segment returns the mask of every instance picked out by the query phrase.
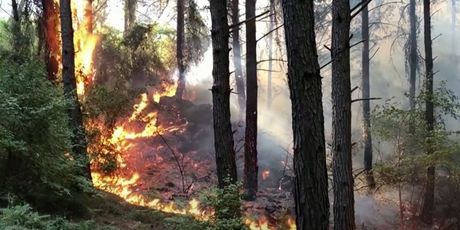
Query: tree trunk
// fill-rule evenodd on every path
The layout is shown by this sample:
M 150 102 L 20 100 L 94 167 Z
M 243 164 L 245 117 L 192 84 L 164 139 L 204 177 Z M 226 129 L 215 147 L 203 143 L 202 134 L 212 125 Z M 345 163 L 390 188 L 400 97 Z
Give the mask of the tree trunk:
M 18 5 L 16 0 L 12 0 L 11 3 L 13 18 L 12 26 L 13 44 L 14 50 L 19 53 L 22 49 L 22 45 L 23 45 L 21 41 L 24 39 L 22 39 L 21 30 L 21 24 L 19 12 Z
M 410 28 L 409 35 L 409 80 L 410 88 L 409 93 L 410 109 L 413 113 L 415 110 L 415 105 L 416 83 L 417 67 L 418 63 L 417 52 L 417 28 L 416 5 L 416 0 L 410 0 L 409 11 Z M 412 134 L 414 131 L 413 122 L 411 122 L 411 126 L 410 131 Z
M 288 81 L 292 106 L 292 124 L 294 143 L 294 163 L 295 179 L 294 190 L 297 230 L 328 229 L 329 214 L 328 183 L 326 164 L 324 130 L 324 122 L 322 102 L 322 92 L 320 71 L 316 46 L 314 24 L 314 10 L 313 1 L 306 1 L 284 0 L 282 3 L 284 19 L 287 54 L 288 58 Z
M 213 52 L 213 72 L 212 70 L 213 80 L 212 92 L 213 100 L 213 116 L 214 136 L 217 172 L 219 187 L 222 188 L 230 184 L 236 183 L 237 179 L 237 175 L 233 135 L 230 118 L 230 109 L 229 58 L 229 29 L 227 17 L 227 0 L 210 0 L 210 7 L 212 23 L 212 27 L 211 31 Z
M 62 70 L 64 91 L 66 99 L 71 103 L 68 109 L 69 119 L 69 124 L 73 134 L 71 139 L 72 143 L 72 149 L 75 159 L 79 160 L 82 165 L 81 170 L 82 175 L 90 179 L 91 179 L 89 164 L 89 160 L 86 152 L 87 146 L 85 131 L 83 126 L 82 115 L 76 91 L 75 66 L 74 54 L 75 55 L 73 39 L 72 17 L 71 10 L 70 0 L 60 0 L 61 31 L 62 49 Z
M 370 128 L 371 128 L 370 111 L 370 100 L 364 100 L 362 103 L 363 108 L 362 112 L 363 120 L 363 128 L 364 150 L 364 167 L 367 185 L 371 189 L 375 188 L 375 181 L 373 176 L 372 167 L 373 158 L 372 147 L 372 140 Z M 370 98 L 370 71 L 369 48 L 370 39 L 369 32 L 369 12 L 367 6 L 363 8 L 362 13 L 362 38 L 363 42 L 362 59 L 362 98 Z
M 184 0 L 177 0 L 177 38 L 176 51 L 178 70 L 178 84 L 176 92 L 176 96 L 178 99 L 182 99 L 185 88 L 185 75 L 184 54 L 184 38 L 185 34 L 184 29 L 184 25 L 185 21 L 184 16 L 184 10 L 185 6 L 184 4 Z
M 58 59 L 60 50 L 60 48 L 58 33 L 58 24 L 59 18 L 58 16 L 59 12 L 59 8 L 53 0 L 42 0 L 43 10 L 43 22 L 44 30 L 43 28 L 44 51 L 44 60 L 46 65 L 48 80 L 52 82 L 57 82 L 57 75 L 59 68 L 59 63 Z
M 430 0 L 423 0 L 424 8 L 424 32 L 425 54 L 426 82 L 425 81 L 426 101 L 426 109 L 425 113 L 427 141 L 426 154 L 433 154 L 433 149 L 432 142 L 435 119 L 434 116 L 433 93 L 433 58 L 432 49 L 431 26 L 431 21 Z M 433 220 L 433 212 L 435 207 L 434 203 L 435 177 L 435 165 L 430 165 L 427 170 L 427 179 L 424 197 L 423 207 L 421 216 L 423 221 L 428 224 L 431 224 Z
M 257 118 L 258 96 L 257 73 L 256 26 L 255 14 L 256 10 L 256 0 L 246 0 L 246 69 L 247 82 L 246 116 L 245 141 L 244 147 L 245 149 L 244 180 L 244 184 L 248 201 L 249 200 L 255 200 L 258 187 L 257 143 Z
M 268 68 L 267 89 L 267 108 L 271 108 L 273 95 L 272 94 L 272 80 L 273 60 L 272 62 L 273 56 L 273 31 L 275 23 L 275 5 L 274 0 L 270 0 L 270 18 L 269 31 L 270 33 L 268 39 L 268 50 L 269 54 L 268 61 Z
M 240 119 L 242 120 L 245 113 L 245 103 L 246 99 L 245 86 L 244 77 L 242 68 L 241 53 L 241 46 L 240 41 L 239 28 L 232 29 L 232 39 L 233 61 L 235 69 L 235 77 L 236 87 L 238 95 L 238 102 L 240 111 Z M 232 0 L 232 4 L 231 8 L 232 12 L 231 18 L 232 20 L 232 24 L 235 25 L 239 24 L 239 0 Z
M 354 210 L 353 178 L 352 171 L 351 146 L 351 94 L 350 71 L 350 47 L 349 43 L 350 25 L 351 18 L 350 13 L 350 4 L 349 0 L 333 0 L 332 7 L 332 61 L 332 106 L 333 110 L 332 125 L 332 144 L 333 166 L 333 183 L 334 203 L 333 207 L 334 213 L 334 229 L 341 230 L 355 229 Z
M 132 28 L 133 25 L 135 24 L 136 18 L 137 0 L 125 0 L 124 13 L 124 30 L 125 32 Z

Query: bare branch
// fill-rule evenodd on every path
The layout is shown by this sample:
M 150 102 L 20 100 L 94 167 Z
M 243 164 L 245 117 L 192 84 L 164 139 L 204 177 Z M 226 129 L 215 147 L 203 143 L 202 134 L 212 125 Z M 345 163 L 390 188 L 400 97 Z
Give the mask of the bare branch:
M 362 10 L 368 6 L 368 4 L 373 0 L 367 0 L 367 1 L 363 3 L 364 2 L 361 2 L 359 10 L 356 10 L 355 8 L 351 11 L 352 13 L 351 17 L 350 21 L 351 20 L 359 14 Z M 355 10 L 357 11 L 353 13 L 354 10 Z
M 281 25 L 275 28 L 268 32 L 258 39 L 255 41 L 258 42 L 275 31 L 284 26 L 284 24 Z
M 358 98 L 360 99 L 355 99 L 350 102 L 352 103 L 361 101 L 372 100 L 380 100 L 383 98 Z
M 256 19 L 269 13 L 270 13 L 270 11 L 266 11 L 262 13 L 246 20 L 244 21 L 238 22 L 240 23 L 234 24 L 229 26 L 230 29 L 236 29 L 240 26 L 248 22 Z

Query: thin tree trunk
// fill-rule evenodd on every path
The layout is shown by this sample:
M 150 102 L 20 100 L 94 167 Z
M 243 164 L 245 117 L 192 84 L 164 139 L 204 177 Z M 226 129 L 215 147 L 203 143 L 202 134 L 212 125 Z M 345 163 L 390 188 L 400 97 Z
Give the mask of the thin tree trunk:
M 69 124 L 73 134 L 71 139 L 72 143 L 72 151 L 75 157 L 82 165 L 81 174 L 91 180 L 91 175 L 89 165 L 89 160 L 86 151 L 87 145 L 81 110 L 76 91 L 75 66 L 75 62 L 74 57 L 75 53 L 73 39 L 72 17 L 71 10 L 70 0 L 60 0 L 61 31 L 62 49 L 62 69 L 64 92 L 67 100 L 71 103 L 68 108 L 69 120 Z
M 235 69 L 235 77 L 236 87 L 238 95 L 238 102 L 240 111 L 240 119 L 242 120 L 245 113 L 245 103 L 246 99 L 245 86 L 244 77 L 242 68 L 241 53 L 241 45 L 240 40 L 239 29 L 233 29 L 232 32 L 232 39 L 233 61 Z M 239 0 L 232 0 L 232 5 L 231 7 L 232 11 L 232 15 L 231 17 L 233 26 L 240 23 L 239 18 Z
M 333 207 L 334 215 L 334 229 L 339 230 L 344 230 L 355 229 L 354 210 L 353 178 L 352 171 L 351 146 L 351 94 L 350 71 L 350 44 L 349 40 L 351 15 L 350 17 L 350 4 L 349 0 L 333 0 L 332 5 L 332 61 L 332 106 L 333 110 L 332 125 L 332 144 L 333 166 L 333 183 L 334 203 Z
M 124 30 L 125 32 L 129 30 L 135 24 L 136 18 L 137 0 L 125 0 L 124 13 Z
M 433 58 L 432 49 L 431 26 L 431 21 L 430 0 L 424 0 L 424 31 L 425 53 L 426 83 L 425 81 L 426 101 L 426 106 L 425 117 L 427 128 L 426 132 L 427 136 L 427 141 L 426 154 L 433 154 L 433 149 L 432 142 L 434 126 L 435 120 L 434 116 L 433 93 Z M 424 197 L 423 207 L 421 216 L 423 221 L 426 223 L 431 224 L 433 220 L 433 213 L 435 206 L 434 194 L 435 186 L 435 165 L 430 165 L 427 170 L 427 179 Z
M 12 28 L 13 42 L 13 46 L 16 52 L 17 52 L 21 51 L 22 47 L 21 48 L 22 44 L 21 25 L 19 12 L 18 5 L 16 0 L 12 0 L 11 3 L 13 17 Z
M 227 0 L 210 0 L 210 7 L 212 23 L 212 28 L 211 32 L 213 52 L 213 72 L 212 70 L 213 80 L 212 92 L 213 98 L 213 115 L 214 137 L 218 182 L 220 189 L 237 181 L 237 175 L 233 135 L 230 119 L 230 89 L 229 78 L 230 74 L 229 69 L 229 29 L 227 15 Z
M 416 5 L 416 0 L 410 0 L 409 11 L 410 28 L 409 35 L 409 82 L 410 86 L 409 95 L 410 109 L 413 113 L 415 110 L 415 105 L 416 83 L 417 67 L 418 63 L 417 52 L 417 28 Z M 414 129 L 413 122 L 411 122 L 410 126 L 410 131 L 413 135 Z
M 249 200 L 255 200 L 258 186 L 257 144 L 257 118 L 258 96 L 257 73 L 256 26 L 255 16 L 256 6 L 256 0 L 246 0 L 246 58 L 247 82 L 246 117 L 245 140 L 245 154 L 244 177 L 244 184 L 248 201 Z
M 292 107 L 292 124 L 294 143 L 294 165 L 295 177 L 294 190 L 296 217 L 296 225 L 298 230 L 320 229 L 324 230 L 328 229 L 329 214 L 328 183 L 326 165 L 324 130 L 324 121 L 322 103 L 322 92 L 320 71 L 316 46 L 314 24 L 314 10 L 313 1 L 306 1 L 284 0 L 282 3 L 284 19 L 287 54 L 288 58 L 288 78 Z
M 370 113 L 370 100 L 364 100 L 362 103 L 363 108 L 362 112 L 363 118 L 363 128 L 364 150 L 364 168 L 366 176 L 366 182 L 370 189 L 373 189 L 375 186 L 375 181 L 373 176 L 372 167 L 373 156 L 372 149 L 372 138 L 370 130 L 371 126 Z M 362 38 L 363 42 L 362 59 L 362 98 L 370 98 L 370 71 L 369 48 L 370 39 L 369 32 L 369 12 L 367 6 L 363 8 L 362 13 Z
M 46 65 L 48 80 L 56 84 L 57 79 L 57 75 L 59 68 L 59 62 L 58 58 L 60 55 L 60 48 L 58 31 L 59 17 L 59 9 L 56 3 L 52 0 L 42 0 L 43 10 L 43 22 L 44 30 L 43 28 L 44 51 L 44 60 Z
M 184 39 L 185 33 L 184 26 L 185 22 L 184 15 L 184 10 L 185 6 L 184 4 L 184 0 L 177 0 L 177 39 L 176 50 L 178 70 L 178 84 L 176 92 L 176 96 L 178 99 L 182 99 L 185 88 L 185 75 L 184 54 Z
M 275 23 L 275 5 L 274 0 L 270 0 L 270 18 L 269 31 L 270 33 L 268 39 L 269 44 L 268 45 L 268 50 L 269 54 L 268 61 L 268 68 L 267 89 L 267 108 L 271 108 L 273 95 L 272 94 L 272 80 L 273 60 L 272 62 L 273 56 L 273 31 Z
M 17 23 L 18 23 L 20 19 L 18 5 L 16 0 L 12 0 L 11 4 L 12 2 L 11 8 L 12 6 L 13 20 Z

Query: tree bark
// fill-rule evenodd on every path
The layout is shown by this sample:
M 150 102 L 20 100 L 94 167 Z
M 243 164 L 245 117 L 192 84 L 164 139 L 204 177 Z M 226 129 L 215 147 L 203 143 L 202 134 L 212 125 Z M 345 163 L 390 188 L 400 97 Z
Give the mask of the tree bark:
M 245 139 L 244 147 L 245 151 L 244 178 L 244 183 L 246 194 L 248 200 L 255 200 L 258 187 L 258 175 L 257 152 L 257 118 L 258 96 L 257 73 L 256 26 L 255 14 L 256 10 L 256 0 L 246 0 L 246 69 L 247 82 L 246 116 Z
M 294 190 L 296 217 L 296 225 L 298 230 L 317 229 L 328 229 L 329 214 L 328 183 L 326 165 L 323 110 L 322 103 L 322 92 L 320 70 L 316 46 L 314 24 L 314 10 L 313 1 L 306 1 L 282 0 L 288 61 L 288 79 L 292 108 L 292 124 L 294 143 L 294 163 L 295 179 Z
M 212 23 L 212 27 L 211 31 L 213 52 L 213 72 L 212 70 L 213 80 L 212 92 L 213 100 L 213 115 L 214 137 L 217 170 L 218 182 L 220 189 L 237 181 L 237 175 L 233 135 L 230 119 L 230 106 L 229 61 L 229 29 L 227 17 L 227 0 L 210 0 L 210 7 Z
M 16 0 L 12 0 L 11 3 L 13 17 L 12 28 L 13 42 L 13 46 L 16 52 L 20 53 L 20 52 L 22 49 L 22 43 L 21 26 L 20 16 L 17 2 Z
M 362 112 L 363 120 L 363 128 L 364 150 L 364 167 L 367 185 L 371 189 L 375 188 L 375 181 L 373 176 L 372 167 L 373 158 L 372 145 L 372 138 L 370 128 L 371 128 L 370 111 L 370 100 L 364 100 L 362 103 L 363 108 Z M 362 17 L 362 25 L 361 25 L 363 45 L 362 56 L 362 98 L 370 98 L 370 71 L 369 48 L 370 39 L 369 30 L 369 12 L 367 6 L 363 8 L 361 15 Z
M 132 28 L 136 21 L 136 14 L 137 4 L 137 0 L 125 0 L 124 13 L 124 30 L 125 32 Z
M 334 203 L 333 207 L 334 215 L 334 229 L 338 230 L 351 229 L 355 229 L 354 210 L 353 178 L 352 171 L 351 146 L 351 94 L 350 71 L 350 44 L 349 40 L 351 15 L 350 17 L 350 4 L 349 0 L 333 0 L 332 5 L 332 61 L 332 111 L 332 144 L 333 166 L 333 183 Z
M 245 85 L 241 57 L 241 45 L 240 40 L 239 29 L 233 29 L 232 32 L 232 39 L 233 61 L 235 69 L 235 77 L 236 87 L 238 95 L 238 102 L 240 111 L 240 119 L 242 120 L 245 113 L 245 102 L 246 100 Z M 232 13 L 231 17 L 233 26 L 240 23 L 239 18 L 239 0 L 232 0 L 231 9 Z
M 184 10 L 185 6 L 184 4 L 184 0 L 177 0 L 177 36 L 176 51 L 178 70 L 178 84 L 176 92 L 176 96 L 178 99 L 182 99 L 184 91 L 185 91 L 185 75 L 184 54 L 184 37 L 185 31 L 184 26 L 185 22 L 184 15 Z
M 70 0 L 60 0 L 61 31 L 62 49 L 62 70 L 64 91 L 66 99 L 70 102 L 68 110 L 69 118 L 69 125 L 73 133 L 71 140 L 72 144 L 72 149 L 75 159 L 79 160 L 83 165 L 81 168 L 81 174 L 91 180 L 90 166 L 89 168 L 89 161 L 86 150 L 87 149 L 87 145 L 81 110 L 77 95 L 76 89 L 75 66 L 75 62 L 74 58 L 75 52 L 73 40 L 73 35 L 72 18 Z
M 273 56 L 273 31 L 275 23 L 275 5 L 274 0 L 270 0 L 270 18 L 269 31 L 270 33 L 268 39 L 268 50 L 269 54 L 268 61 L 268 68 L 267 89 L 267 108 L 271 108 L 273 95 L 272 92 L 272 80 L 273 60 L 272 62 Z
M 433 149 L 432 142 L 435 119 L 434 116 L 433 93 L 433 58 L 432 49 L 431 26 L 431 19 L 430 0 L 423 0 L 424 8 L 424 33 L 425 55 L 426 81 L 425 79 L 426 107 L 425 115 L 427 140 L 426 145 L 426 154 L 433 154 Z M 427 179 L 424 197 L 423 207 L 421 215 L 423 221 L 428 224 L 432 224 L 433 218 L 433 212 L 435 207 L 434 203 L 435 177 L 435 165 L 430 165 L 427 170 Z
M 44 60 L 46 65 L 48 80 L 52 82 L 57 82 L 57 75 L 59 68 L 59 63 L 58 56 L 59 58 L 60 47 L 58 33 L 58 28 L 59 18 L 58 16 L 59 12 L 59 8 L 53 0 L 42 0 L 43 12 L 43 22 L 44 30 L 43 28 L 44 51 Z
M 409 11 L 410 28 L 409 35 L 409 82 L 410 86 L 409 95 L 410 109 L 413 113 L 415 110 L 416 83 L 417 67 L 418 63 L 417 52 L 417 28 L 416 5 L 416 0 L 410 0 Z M 411 125 L 410 132 L 413 133 L 414 129 L 413 124 L 409 124 Z

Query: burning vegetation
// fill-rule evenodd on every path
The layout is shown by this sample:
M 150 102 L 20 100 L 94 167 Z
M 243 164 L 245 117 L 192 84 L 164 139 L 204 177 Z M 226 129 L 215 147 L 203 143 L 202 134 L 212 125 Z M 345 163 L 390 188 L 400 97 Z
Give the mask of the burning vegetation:
M 208 6 L 194 0 L 178 0 L 173 9 L 162 1 L 152 3 L 158 11 L 139 14 L 152 7 L 136 0 L 124 0 L 124 29 L 109 26 L 111 5 L 105 1 L 71 0 L 11 1 L 12 17 L 0 33 L 9 35 L 0 39 L 0 196 L 0 228 L 51 229 L 97 229 L 112 225 L 121 229 L 248 229 L 252 230 L 337 229 L 416 229 L 421 228 L 458 229 L 460 204 L 455 198 L 459 185 L 457 132 L 447 125 L 457 119 L 460 103 L 448 84 L 432 81 L 435 74 L 431 28 L 431 8 L 444 4 L 425 1 L 423 7 L 412 0 L 408 2 L 409 20 L 398 20 L 398 30 L 381 37 L 383 29 L 370 26 L 370 16 L 379 21 L 384 17 L 381 10 L 393 15 L 398 3 L 387 1 L 352 1 L 353 8 L 348 0 L 318 1 L 264 1 L 246 0 L 244 14 L 239 0 L 210 0 Z M 409 80 L 408 107 L 400 101 L 388 100 L 371 107 L 371 103 L 384 97 L 371 97 L 371 70 L 372 50 L 370 28 L 377 33 L 374 43 L 382 43 L 385 48 L 389 37 L 398 37 L 390 46 L 402 45 L 407 58 L 405 67 Z M 417 7 L 424 9 L 425 74 L 419 73 L 418 57 Z M 357 27 L 352 19 L 361 15 L 361 40 L 357 41 L 353 34 Z M 363 43 L 361 65 L 355 65 L 354 47 Z M 358 101 L 362 124 L 356 126 L 353 119 Z M 331 91 L 331 105 L 327 104 L 322 81 Z M 175 28 L 164 18 L 167 13 L 175 14 Z M 452 1 L 453 32 L 455 36 L 456 4 Z M 351 77 L 358 68 L 361 82 L 355 82 Z M 375 69 L 389 69 L 380 58 Z M 424 87 L 416 90 L 416 76 Z M 362 98 L 351 99 L 358 89 Z M 354 162 L 358 157 L 364 159 L 364 164 Z M 157 16 L 157 21 L 147 18 L 149 14 Z M 82 218 L 95 221 L 76 223 Z M 452 66 L 457 66 L 455 50 Z M 322 77 L 332 72 L 331 80 Z M 325 125 L 330 118 L 331 127 Z

